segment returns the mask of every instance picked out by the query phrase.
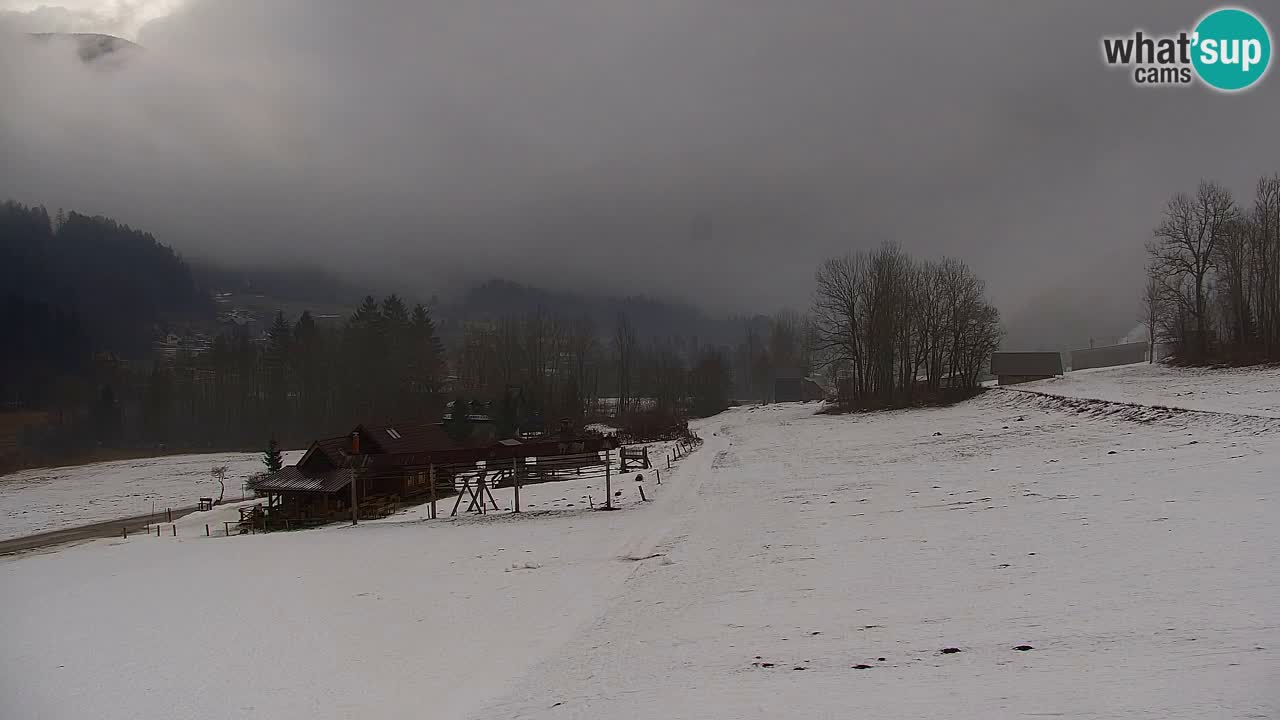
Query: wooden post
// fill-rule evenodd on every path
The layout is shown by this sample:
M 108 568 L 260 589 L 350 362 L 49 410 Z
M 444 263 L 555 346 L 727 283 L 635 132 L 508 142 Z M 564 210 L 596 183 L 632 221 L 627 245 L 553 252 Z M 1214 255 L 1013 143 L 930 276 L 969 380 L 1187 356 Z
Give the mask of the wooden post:
M 173 522 L 172 516 L 172 512 L 171 508 L 166 508 L 167 521 L 171 523 Z
M 157 524 L 156 529 L 156 536 L 159 537 L 161 536 L 161 528 L 160 524 Z
M 357 499 L 356 478 L 353 476 L 350 483 L 351 491 L 351 523 L 353 526 L 358 524 L 358 508 Z
M 657 480 L 657 484 L 659 485 L 663 484 L 661 482 L 660 470 L 659 469 L 655 469 L 655 475 Z
M 206 535 L 207 537 L 211 537 L 210 528 L 209 524 L 206 524 Z
M 518 460 L 514 457 L 512 460 L 512 478 L 514 490 L 514 513 L 520 513 L 520 485 L 518 469 Z
M 224 521 L 224 536 L 230 537 L 229 527 L 230 523 L 229 521 Z
M 122 537 L 123 539 L 127 539 L 127 527 L 122 527 Z
M 471 481 L 469 477 L 464 476 L 464 481 L 462 489 L 459 491 L 450 515 L 451 517 L 456 516 L 464 492 L 471 493 L 470 485 Z M 469 505 L 467 512 L 471 512 L 471 505 Z M 474 496 L 472 493 L 472 501 L 474 504 Z
M 176 524 L 171 524 L 172 536 L 176 538 Z
M 493 510 L 497 511 L 499 508 L 497 503 L 492 494 L 491 489 L 487 484 L 485 484 L 482 477 L 481 486 L 484 492 L 488 497 L 491 504 L 492 504 Z M 492 482 L 496 484 L 498 475 L 496 473 Z M 481 504 L 483 508 L 483 495 L 481 498 Z
M 606 476 L 606 501 L 605 505 L 606 509 L 612 509 L 611 475 L 611 468 L 610 464 L 611 458 L 611 450 L 606 450 L 605 464 Z
M 647 499 L 644 492 L 643 486 L 638 486 L 639 492 L 641 496 L 642 500 L 642 502 L 647 502 Z
M 430 513 L 430 519 L 437 519 L 437 507 L 436 509 L 437 498 L 436 479 L 435 474 L 434 463 L 429 465 L 430 486 L 430 496 L 431 500 Z

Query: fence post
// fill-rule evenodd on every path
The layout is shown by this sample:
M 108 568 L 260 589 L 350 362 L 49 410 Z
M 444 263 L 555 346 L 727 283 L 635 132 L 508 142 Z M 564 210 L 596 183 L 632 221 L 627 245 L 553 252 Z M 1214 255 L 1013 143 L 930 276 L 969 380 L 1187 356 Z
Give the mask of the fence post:
M 430 463 L 429 467 L 431 500 L 430 512 L 429 519 L 437 519 L 437 514 L 436 506 L 437 500 L 437 496 L 436 481 L 434 463 Z
M 639 492 L 641 496 L 642 500 L 642 502 L 647 502 L 647 499 L 644 491 L 643 486 L 638 486 Z
M 171 508 L 166 508 L 166 511 L 167 521 L 171 523 L 173 522 L 172 517 L 172 512 Z
M 514 513 L 520 513 L 520 484 L 518 470 L 518 462 L 516 458 L 512 458 L 512 478 L 514 490 Z
M 206 536 L 209 537 L 211 536 L 209 524 L 206 524 Z
M 176 524 L 171 524 L 172 534 L 173 537 L 176 537 Z
M 606 501 L 605 505 L 606 509 L 612 509 L 611 475 L 611 467 L 610 463 L 611 459 L 611 450 L 606 450 L 605 466 L 606 476 Z
M 122 527 L 122 537 L 123 539 L 127 539 L 127 527 L 123 526 Z
M 156 530 L 156 536 L 159 537 L 161 536 L 161 525 L 157 523 Z
M 655 469 L 655 475 L 657 480 L 657 484 L 659 485 L 663 484 L 661 482 L 660 469 Z

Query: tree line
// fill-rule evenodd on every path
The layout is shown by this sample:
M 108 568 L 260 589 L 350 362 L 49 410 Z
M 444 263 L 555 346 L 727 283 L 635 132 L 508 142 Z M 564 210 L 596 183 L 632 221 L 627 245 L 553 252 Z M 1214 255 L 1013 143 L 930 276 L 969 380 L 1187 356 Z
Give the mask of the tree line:
M 1178 360 L 1186 363 L 1271 361 L 1280 358 L 1280 174 L 1258 179 L 1251 204 L 1240 205 L 1228 190 L 1215 182 L 1201 181 L 1193 194 L 1179 193 L 1170 198 L 1147 246 L 1149 261 L 1142 297 L 1141 321 L 1147 329 L 1150 343 L 1167 343 Z
M 951 258 L 936 261 L 915 259 L 894 244 L 886 244 L 875 250 L 829 259 L 817 270 L 812 322 L 815 361 L 836 379 L 840 402 L 847 407 L 866 408 L 893 407 L 961 398 L 975 391 L 1002 336 L 998 311 L 985 299 L 985 284 L 964 262 Z
M 104 217 L 59 211 L 51 218 L 46 209 L 7 201 L 0 204 L 0 295 L 43 304 L 78 316 L 85 336 L 97 347 L 128 357 L 146 357 L 158 326 L 168 321 L 190 318 L 212 319 L 214 307 L 207 294 L 198 290 L 188 266 L 172 248 L 158 242 L 152 235 Z
M 575 425 L 594 420 L 617 419 L 645 411 L 673 418 L 686 413 L 713 414 L 728 405 L 730 369 L 719 348 L 699 345 L 695 339 L 675 335 L 665 338 L 653 337 L 643 340 L 626 313 L 618 313 L 611 333 L 603 332 L 589 314 L 565 314 L 540 307 L 518 314 L 504 314 L 492 320 L 466 323 L 451 355 L 455 394 L 473 404 L 478 401 L 512 425 L 539 427 L 550 421 L 570 420 Z

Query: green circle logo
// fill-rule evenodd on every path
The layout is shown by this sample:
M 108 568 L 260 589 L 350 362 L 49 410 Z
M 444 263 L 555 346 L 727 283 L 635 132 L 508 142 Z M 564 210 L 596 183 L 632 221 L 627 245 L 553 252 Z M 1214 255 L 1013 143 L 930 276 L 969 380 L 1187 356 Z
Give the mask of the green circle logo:
M 1267 27 L 1249 11 L 1233 8 L 1226 8 L 1213 11 L 1200 20 L 1194 31 L 1192 63 L 1201 80 L 1213 88 L 1224 91 L 1236 91 L 1248 88 L 1262 78 L 1268 68 L 1271 52 L 1271 40 Z

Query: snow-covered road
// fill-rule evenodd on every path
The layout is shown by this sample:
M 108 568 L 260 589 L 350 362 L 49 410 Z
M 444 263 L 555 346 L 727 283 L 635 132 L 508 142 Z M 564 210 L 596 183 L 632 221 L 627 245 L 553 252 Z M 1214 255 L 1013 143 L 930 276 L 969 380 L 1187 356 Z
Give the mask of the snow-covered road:
M 106 540 L 0 563 L 0 717 L 215 717 L 738 718 L 1273 717 L 1280 713 L 1280 571 L 1275 472 L 1280 463 L 1280 433 L 1194 415 L 1143 422 L 1063 411 L 1002 389 L 953 408 L 816 417 L 810 404 L 735 409 L 701 424 L 706 445 L 646 490 L 655 501 L 641 504 L 628 486 L 620 513 L 589 512 L 566 503 L 595 490 L 563 483 L 529 489 L 531 501 L 555 511 L 435 522 L 396 521 L 256 537 Z

